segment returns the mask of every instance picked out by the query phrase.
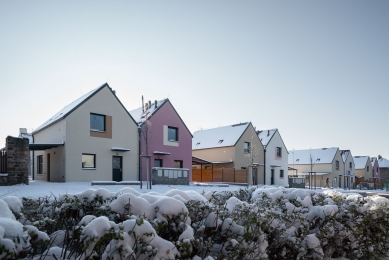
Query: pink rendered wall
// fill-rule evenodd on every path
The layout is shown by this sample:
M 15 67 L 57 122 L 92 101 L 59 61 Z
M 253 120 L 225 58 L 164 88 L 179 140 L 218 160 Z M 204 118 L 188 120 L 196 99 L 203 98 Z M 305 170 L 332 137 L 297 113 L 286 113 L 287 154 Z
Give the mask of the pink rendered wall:
M 373 178 L 378 178 L 379 180 L 380 176 L 380 172 L 378 162 L 378 160 L 375 160 L 374 166 L 373 164 L 372 166 L 374 170 L 374 174 Z
M 163 167 L 172 168 L 174 167 L 174 160 L 183 160 L 183 168 L 189 169 L 190 182 L 192 179 L 192 136 L 183 123 L 173 108 L 169 101 L 164 103 L 149 120 L 151 122 L 150 133 L 153 138 L 149 145 L 149 153 L 151 156 L 151 167 L 154 167 L 154 159 L 163 159 Z M 178 147 L 165 145 L 163 143 L 163 127 L 164 125 L 178 128 L 178 141 L 179 145 Z M 146 181 L 146 172 L 147 170 L 146 165 L 147 159 L 142 157 L 142 171 L 143 181 Z M 171 155 L 154 155 L 154 151 L 167 152 Z M 141 151 L 144 156 L 146 153 L 146 149 L 143 142 L 141 145 Z

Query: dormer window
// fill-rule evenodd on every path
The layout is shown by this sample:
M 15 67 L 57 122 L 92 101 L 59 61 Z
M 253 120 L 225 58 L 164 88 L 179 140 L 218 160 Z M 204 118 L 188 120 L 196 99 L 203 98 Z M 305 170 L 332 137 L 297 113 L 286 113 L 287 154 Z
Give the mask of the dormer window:
M 224 140 L 220 140 L 219 139 L 218 144 L 222 144 Z
M 200 145 L 200 143 L 199 141 L 196 145 L 196 146 Z
M 296 159 L 296 162 L 300 161 L 298 160 L 300 159 Z
M 320 158 L 319 158 L 315 160 L 318 162 L 320 162 Z

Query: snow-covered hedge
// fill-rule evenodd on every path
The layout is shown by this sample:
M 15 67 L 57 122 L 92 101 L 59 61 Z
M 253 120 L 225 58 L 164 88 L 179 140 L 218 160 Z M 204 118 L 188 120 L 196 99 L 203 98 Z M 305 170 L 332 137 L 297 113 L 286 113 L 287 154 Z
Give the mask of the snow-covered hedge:
M 230 192 L 219 192 L 202 194 L 192 191 L 171 190 L 164 194 L 150 193 L 142 194 L 131 188 L 125 188 L 113 194 L 104 189 L 89 189 L 79 194 L 66 194 L 58 198 L 50 197 L 34 200 L 10 196 L 0 199 L 0 259 L 67 259 L 72 260 L 95 259 L 191 259 L 196 260 L 229 259 L 384 259 L 389 256 L 389 239 L 387 235 L 389 228 L 389 201 L 381 197 L 363 197 L 356 194 L 345 194 L 329 191 L 321 193 L 309 190 L 268 187 L 258 188 L 253 187 Z

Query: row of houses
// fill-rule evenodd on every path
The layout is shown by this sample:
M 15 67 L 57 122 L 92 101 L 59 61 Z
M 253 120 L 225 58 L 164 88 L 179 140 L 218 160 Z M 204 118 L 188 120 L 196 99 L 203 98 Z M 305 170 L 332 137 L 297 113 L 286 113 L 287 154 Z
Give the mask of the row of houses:
M 328 177 L 331 187 L 343 187 L 345 183 L 353 183 L 353 178 L 360 175 L 366 178 L 380 179 L 383 175 L 380 160 L 388 160 L 381 158 L 377 159 L 366 157 L 352 157 L 351 151 L 332 148 L 288 151 L 278 129 L 259 130 L 250 122 L 197 131 L 192 134 L 172 104 L 169 99 L 145 103 L 142 96 L 142 106 L 134 110 L 127 110 L 120 101 L 115 92 L 107 83 L 79 98 L 65 107 L 29 134 L 23 129 L 19 136 L 30 139 L 31 173 L 33 179 L 60 182 L 85 181 L 120 181 L 145 180 L 149 177 L 145 174 L 153 168 L 188 169 L 190 181 L 250 182 L 254 184 L 288 185 L 288 176 L 305 176 L 314 171 L 318 182 L 323 186 Z M 364 173 L 359 165 L 364 165 Z

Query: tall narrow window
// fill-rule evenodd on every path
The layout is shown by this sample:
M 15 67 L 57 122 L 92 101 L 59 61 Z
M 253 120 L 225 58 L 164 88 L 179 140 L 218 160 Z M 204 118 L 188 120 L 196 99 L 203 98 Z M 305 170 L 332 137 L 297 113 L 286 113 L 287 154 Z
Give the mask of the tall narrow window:
M 336 161 L 336 165 L 334 166 L 336 166 L 336 170 L 339 170 L 339 161 Z
M 178 128 L 174 127 L 170 127 L 169 125 L 168 130 L 168 141 L 178 141 Z
M 276 154 L 278 158 L 282 158 L 282 151 L 281 147 L 276 147 Z
M 96 131 L 105 132 L 106 128 L 105 127 L 105 116 L 103 115 L 95 114 L 91 113 L 90 116 L 90 130 L 92 131 Z
M 349 162 L 349 168 L 352 169 L 352 162 Z
M 250 142 L 244 142 L 244 153 L 246 154 L 250 153 Z
M 37 174 L 43 174 L 43 155 L 39 155 L 38 157 L 37 155 Z
M 369 172 L 369 166 L 367 166 L 367 172 Z
M 280 172 L 280 178 L 284 178 L 284 170 L 281 169 Z
M 92 169 L 96 168 L 96 155 L 94 154 L 82 154 L 82 168 L 85 169 Z

